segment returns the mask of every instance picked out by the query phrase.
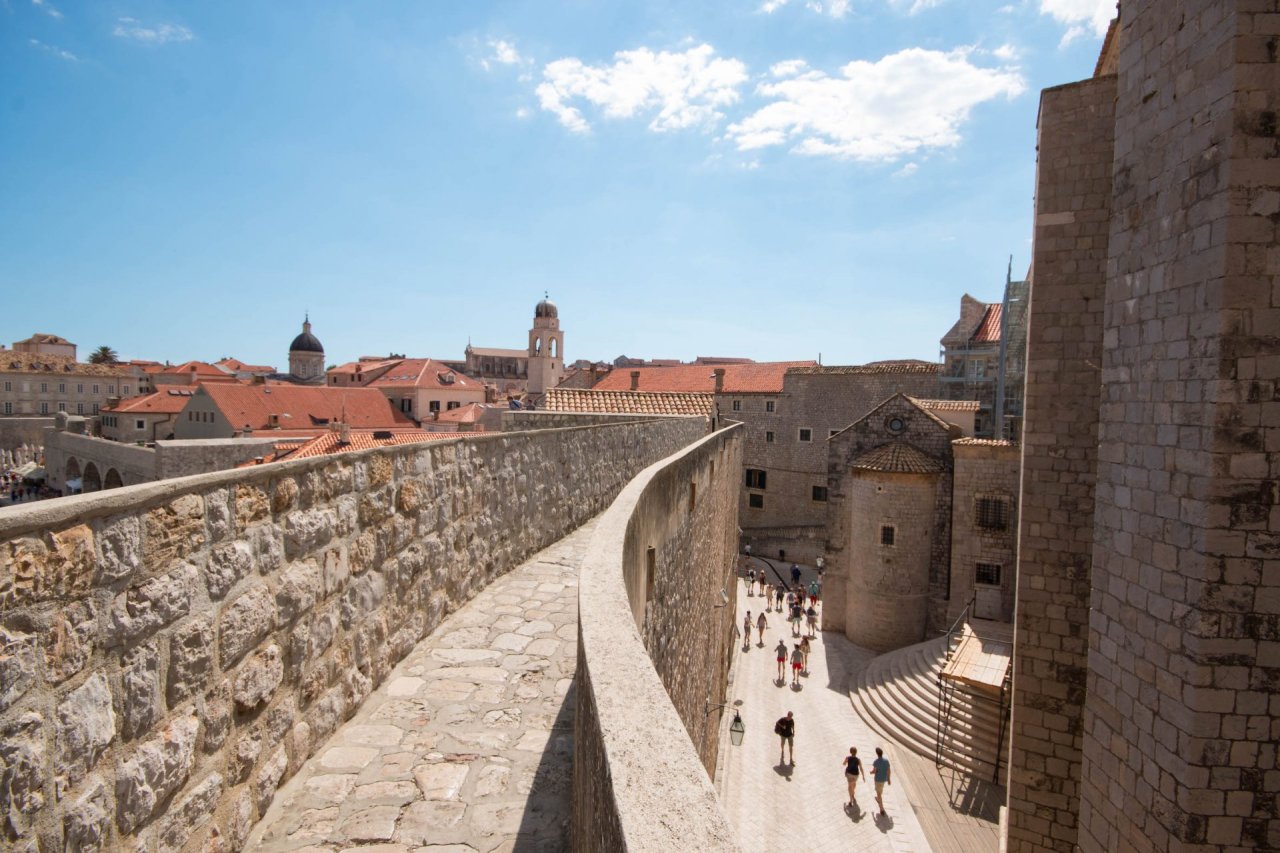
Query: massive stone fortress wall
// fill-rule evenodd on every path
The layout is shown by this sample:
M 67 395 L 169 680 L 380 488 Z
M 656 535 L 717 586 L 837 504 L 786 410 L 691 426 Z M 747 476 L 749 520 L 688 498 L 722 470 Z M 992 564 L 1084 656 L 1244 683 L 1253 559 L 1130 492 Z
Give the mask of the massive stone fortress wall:
M 1084 717 L 1080 842 L 1083 849 L 1280 849 L 1280 559 L 1280 416 L 1277 412 L 1280 324 L 1280 133 L 1280 11 L 1275 3 L 1214 0 L 1124 0 L 1116 112 L 1115 184 L 1106 301 L 1088 693 Z
M 1022 449 L 1017 445 L 986 440 L 961 440 L 952 444 L 954 489 L 952 512 L 951 591 L 946 619 L 953 622 L 975 595 L 999 597 L 998 614 L 984 601 L 975 601 L 977 616 L 1012 622 L 1016 587 L 1017 531 L 1016 521 Z M 1007 525 L 1003 529 L 979 524 L 978 501 L 983 498 L 1007 501 Z M 977 590 L 976 569 L 979 562 L 1001 567 L 999 588 Z
M 208 842 L 237 849 L 282 782 L 346 718 L 414 644 L 486 583 L 602 510 L 636 471 L 705 435 L 703 418 L 475 437 L 243 469 L 0 510 L 0 837 L 9 849 L 169 849 Z
M 679 850 L 724 851 L 737 849 L 709 778 L 720 742 L 722 711 L 707 704 L 722 701 L 734 640 L 736 596 L 724 602 L 720 590 L 733 590 L 742 426 L 717 432 L 682 453 L 648 468 L 629 485 L 597 525 L 581 576 L 574 775 L 574 849 L 580 851 L 621 850 Z
M 1041 99 L 1031 299 L 1026 372 L 1016 620 L 1007 831 L 1010 851 L 1071 851 L 1075 845 L 1080 776 L 1082 718 L 1087 666 L 1087 639 L 1097 446 L 1097 419 L 1102 341 L 1102 316 L 1111 198 L 1110 170 L 1116 78 L 1104 77 L 1044 91 Z

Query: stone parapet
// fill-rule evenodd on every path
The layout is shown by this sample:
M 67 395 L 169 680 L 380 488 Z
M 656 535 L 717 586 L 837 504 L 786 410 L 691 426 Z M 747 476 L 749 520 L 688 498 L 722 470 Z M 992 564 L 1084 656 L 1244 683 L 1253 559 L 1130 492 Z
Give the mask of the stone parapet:
M 598 523 L 580 578 L 578 670 L 575 742 L 573 848 L 578 851 L 730 851 L 737 847 L 708 774 L 717 756 L 721 711 L 707 704 L 724 701 L 729 656 L 734 643 L 736 594 L 725 600 L 720 591 L 733 588 L 738 485 L 742 467 L 742 428 L 736 425 L 711 435 L 676 455 L 649 467 L 630 483 Z
M 486 584 L 601 511 L 636 472 L 703 436 L 706 422 L 697 418 L 473 437 L 257 466 L 0 509 L 0 847 L 16 850 L 141 849 L 238 849 L 278 788 L 420 640 Z

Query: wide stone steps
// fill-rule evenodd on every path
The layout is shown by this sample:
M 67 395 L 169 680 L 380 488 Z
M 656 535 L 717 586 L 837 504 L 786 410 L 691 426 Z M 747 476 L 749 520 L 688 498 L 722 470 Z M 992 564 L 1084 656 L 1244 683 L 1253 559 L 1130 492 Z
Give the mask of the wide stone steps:
M 851 683 L 850 692 L 854 708 L 871 727 L 900 745 L 931 759 L 937 758 L 938 709 L 940 690 L 937 679 L 946 657 L 947 637 L 941 637 L 879 656 Z M 975 775 L 991 777 L 1000 725 L 1000 711 L 996 704 L 962 686 L 953 691 L 948 735 L 940 756 L 944 764 Z

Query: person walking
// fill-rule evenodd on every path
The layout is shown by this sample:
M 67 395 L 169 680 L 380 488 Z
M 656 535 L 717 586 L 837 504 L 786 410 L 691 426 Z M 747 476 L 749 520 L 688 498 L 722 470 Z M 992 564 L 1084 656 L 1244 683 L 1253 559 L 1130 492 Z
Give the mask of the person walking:
M 853 807 L 855 803 L 856 786 L 860 776 L 864 776 L 861 760 L 857 756 L 857 751 L 855 747 L 850 747 L 849 755 L 843 761 L 845 774 L 848 790 L 849 799 L 848 806 Z
M 790 621 L 792 625 L 793 636 L 800 636 L 801 632 L 801 624 L 803 613 L 799 602 L 791 604 L 790 617 Z
M 752 621 L 749 609 L 744 616 L 743 627 L 743 652 L 748 651 L 750 647 L 750 636 L 752 629 Z
M 763 646 L 763 633 L 768 626 L 768 622 L 763 612 L 758 615 L 756 625 L 758 632 L 759 638 L 758 642 L 761 647 Z
M 817 612 L 811 604 L 805 612 L 809 637 L 816 637 Z
M 781 638 L 779 638 L 778 644 L 775 648 L 775 652 L 777 664 L 777 681 L 780 686 L 785 683 L 785 667 L 788 653 L 785 641 Z
M 803 675 L 809 675 L 808 659 L 810 654 L 811 648 L 808 637 L 806 637 L 800 642 L 800 647 L 803 657 Z
M 764 593 L 765 591 L 767 602 L 767 610 L 772 613 L 773 603 L 773 588 L 771 585 L 765 584 Z
M 749 568 L 744 578 L 745 585 L 749 597 L 753 595 L 753 591 L 755 582 L 755 572 L 754 568 Z
M 793 563 L 791 567 L 791 576 L 793 585 L 799 587 L 801 578 L 801 570 L 798 565 Z
M 799 681 L 800 673 L 804 666 L 804 656 L 799 644 L 795 644 L 794 648 L 791 654 L 792 686 L 799 686 Z
M 775 593 L 775 600 L 778 612 L 784 612 L 784 602 L 786 601 L 787 591 L 784 585 L 780 583 L 776 586 Z
M 872 765 L 875 788 L 876 792 L 875 799 L 881 815 L 886 815 L 882 798 L 884 786 L 891 783 L 891 771 L 889 761 L 884 758 L 882 749 L 877 747 L 875 750 L 877 757 Z
M 788 750 L 790 751 L 790 765 L 795 766 L 794 753 L 794 745 L 795 725 L 793 712 L 788 711 L 785 717 L 780 718 L 775 724 L 775 733 L 780 736 L 780 765 L 784 763 Z
M 816 579 L 810 582 L 808 589 L 809 595 L 809 603 L 811 607 L 816 606 L 819 596 L 820 588 L 818 580 Z

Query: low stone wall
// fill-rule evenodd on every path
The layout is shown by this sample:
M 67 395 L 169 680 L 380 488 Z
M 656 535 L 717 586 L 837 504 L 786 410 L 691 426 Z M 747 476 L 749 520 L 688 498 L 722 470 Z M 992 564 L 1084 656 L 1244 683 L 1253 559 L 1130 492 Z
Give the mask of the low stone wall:
M 156 475 L 158 479 L 164 479 L 230 469 L 257 457 L 270 454 L 276 441 L 267 432 L 244 438 L 179 440 L 164 440 L 156 442 Z
M 684 416 L 641 414 L 568 412 L 541 410 L 503 410 L 501 414 L 501 430 L 505 432 L 513 431 L 537 430 L 580 426 L 641 422 L 674 417 L 683 419 Z M 709 421 L 703 417 L 703 422 L 709 427 Z
M 0 847 L 11 850 L 238 849 L 282 782 L 300 766 L 423 636 L 493 579 L 601 511 L 636 472 L 698 439 L 705 429 L 700 418 L 601 427 L 481 436 L 266 465 L 0 509 Z
M 736 621 L 733 590 L 738 494 L 742 468 L 742 427 L 734 425 L 645 470 L 630 483 L 598 523 L 585 559 L 580 581 L 574 788 L 573 848 L 578 851 L 736 850 L 733 836 L 708 775 L 718 752 L 721 710 L 709 710 L 707 703 L 723 701 Z M 727 604 L 720 591 L 730 590 Z
M 54 417 L 0 417 L 0 450 L 12 450 L 24 445 L 32 445 L 39 446 L 43 439 L 43 429 L 54 426 Z

